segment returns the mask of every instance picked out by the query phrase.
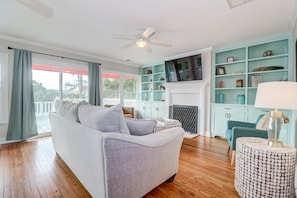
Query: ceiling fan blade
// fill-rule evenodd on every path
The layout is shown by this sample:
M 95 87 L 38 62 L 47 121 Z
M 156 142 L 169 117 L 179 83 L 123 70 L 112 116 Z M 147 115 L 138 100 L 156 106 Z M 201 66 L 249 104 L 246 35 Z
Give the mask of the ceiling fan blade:
M 146 52 L 150 54 L 152 53 L 152 48 L 149 46 L 146 47 Z
M 119 34 L 113 34 L 112 37 L 117 39 L 130 40 L 135 40 L 136 38 L 132 36 L 123 35 Z
M 37 0 L 15 0 L 15 1 L 28 8 L 48 18 L 51 18 L 53 15 L 53 9 L 51 8 L 47 5 Z
M 148 42 L 153 45 L 157 45 L 165 47 L 172 47 L 172 44 L 161 42 L 149 40 Z
M 129 44 L 124 45 L 121 47 L 119 48 L 122 50 L 130 47 L 136 44 L 133 42 L 131 43 L 127 43 Z
M 142 32 L 142 37 L 145 39 L 147 39 L 151 37 L 155 32 L 155 31 L 152 27 L 148 27 L 148 29 L 147 27 L 143 33 Z

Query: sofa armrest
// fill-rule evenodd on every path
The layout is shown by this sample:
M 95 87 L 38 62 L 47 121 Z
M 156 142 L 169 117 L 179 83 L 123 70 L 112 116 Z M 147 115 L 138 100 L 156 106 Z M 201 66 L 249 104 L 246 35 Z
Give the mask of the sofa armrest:
M 184 130 L 179 127 L 164 130 L 164 131 L 143 136 L 132 136 L 121 134 L 103 134 L 103 147 L 106 178 L 108 197 L 142 197 L 157 186 L 164 182 L 173 175 L 177 173 L 178 167 L 179 155 L 184 134 Z

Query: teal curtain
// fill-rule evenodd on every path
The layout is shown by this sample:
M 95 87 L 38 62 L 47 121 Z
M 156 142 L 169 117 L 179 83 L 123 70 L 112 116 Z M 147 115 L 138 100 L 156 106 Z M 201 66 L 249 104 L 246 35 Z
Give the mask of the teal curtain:
M 99 106 L 100 104 L 100 96 L 99 91 L 100 91 L 99 87 L 99 83 L 100 73 L 99 68 L 100 64 L 98 63 L 89 63 L 88 68 L 88 72 L 89 90 L 89 103 L 95 105 Z
M 13 75 L 11 101 L 10 114 L 8 126 L 7 136 L 7 140 L 22 140 L 31 137 L 38 135 L 35 113 L 34 101 L 32 81 L 32 52 L 24 50 L 14 49 Z

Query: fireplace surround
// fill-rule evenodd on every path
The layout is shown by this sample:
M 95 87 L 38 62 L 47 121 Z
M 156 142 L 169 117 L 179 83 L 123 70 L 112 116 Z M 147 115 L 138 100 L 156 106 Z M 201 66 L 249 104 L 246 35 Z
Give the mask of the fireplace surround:
M 173 119 L 173 115 L 169 114 L 174 112 L 170 112 L 170 106 L 177 105 L 189 106 L 193 106 L 197 107 L 197 131 L 196 133 L 200 135 L 206 135 L 207 125 L 207 121 L 208 121 L 207 117 L 208 107 L 206 99 L 207 99 L 209 93 L 207 92 L 207 88 L 209 85 L 209 83 L 167 83 L 166 99 L 167 111 L 168 109 L 167 115 L 172 116 Z

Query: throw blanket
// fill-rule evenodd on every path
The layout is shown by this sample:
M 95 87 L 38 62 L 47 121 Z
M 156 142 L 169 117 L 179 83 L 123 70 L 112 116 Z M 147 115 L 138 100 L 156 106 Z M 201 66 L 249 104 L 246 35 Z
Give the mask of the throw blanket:
M 156 132 L 169 128 L 178 127 L 182 127 L 181 123 L 177 120 L 165 118 L 155 118 L 154 120 L 158 121 L 157 122 L 156 126 L 154 131 Z

